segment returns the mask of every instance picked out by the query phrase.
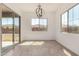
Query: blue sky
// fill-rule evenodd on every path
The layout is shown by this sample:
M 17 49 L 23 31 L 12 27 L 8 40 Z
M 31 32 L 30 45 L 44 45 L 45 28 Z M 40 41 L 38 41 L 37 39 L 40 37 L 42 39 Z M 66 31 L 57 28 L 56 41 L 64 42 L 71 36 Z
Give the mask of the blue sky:
M 2 25 L 13 24 L 13 19 L 9 17 L 5 18 L 2 18 Z M 15 25 L 19 25 L 19 23 L 18 18 L 15 18 Z
M 69 10 L 69 25 L 78 26 L 79 26 L 79 5 L 78 5 L 73 8 Z M 65 12 L 62 16 L 62 24 L 67 25 L 67 12 Z
M 40 19 L 40 22 L 39 19 L 32 19 L 32 25 L 36 25 L 40 23 L 40 25 L 47 25 L 47 19 Z

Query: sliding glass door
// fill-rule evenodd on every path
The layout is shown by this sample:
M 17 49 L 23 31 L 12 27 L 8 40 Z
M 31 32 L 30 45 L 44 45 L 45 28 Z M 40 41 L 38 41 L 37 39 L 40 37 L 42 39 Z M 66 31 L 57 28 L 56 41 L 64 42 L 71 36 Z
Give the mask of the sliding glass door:
M 16 43 L 19 43 L 20 39 L 20 22 L 19 24 L 20 20 L 20 17 L 2 17 L 2 47 L 7 47 L 12 45 Z
M 20 17 L 15 17 L 14 20 L 14 43 L 16 43 L 20 42 Z
M 2 47 L 6 47 L 12 45 L 13 44 L 12 39 L 13 41 L 13 18 L 11 17 L 3 17 L 2 20 Z
M 3 55 L 7 52 L 10 51 L 8 50 L 14 47 L 13 45 L 14 45 L 21 42 L 20 37 L 21 37 L 20 34 L 20 16 L 14 12 L 14 11 L 7 7 L 3 4 L 0 5 L 1 9 L 1 14 L 0 21 L 1 25 L 0 23 L 1 31 L 1 47 L 2 45 L 1 50 L 1 55 Z

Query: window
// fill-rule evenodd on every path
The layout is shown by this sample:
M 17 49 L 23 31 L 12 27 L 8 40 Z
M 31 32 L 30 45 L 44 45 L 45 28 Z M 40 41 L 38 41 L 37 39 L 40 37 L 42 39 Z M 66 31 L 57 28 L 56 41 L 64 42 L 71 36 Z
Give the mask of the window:
M 79 4 L 74 7 L 70 9 L 63 14 L 62 15 L 62 31 L 64 32 L 75 33 L 79 33 Z
M 4 17 L 6 18 L 2 18 L 2 33 L 7 33 L 5 34 L 9 33 L 13 33 L 13 30 L 12 32 L 13 26 L 12 28 L 13 24 L 13 19 L 10 17 Z
M 62 16 L 62 31 L 65 32 L 63 31 L 67 32 L 68 31 L 67 24 L 67 17 L 68 13 L 66 11 Z
M 32 19 L 32 31 L 46 31 L 47 29 L 47 19 Z
M 79 5 L 76 6 L 69 10 L 69 32 L 74 33 L 79 33 Z

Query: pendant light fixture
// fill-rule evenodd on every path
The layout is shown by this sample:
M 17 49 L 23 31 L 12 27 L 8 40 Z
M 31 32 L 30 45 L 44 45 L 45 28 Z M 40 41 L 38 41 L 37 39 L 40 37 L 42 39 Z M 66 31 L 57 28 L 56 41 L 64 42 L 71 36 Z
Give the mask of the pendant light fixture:
M 43 10 L 40 4 L 39 4 L 35 11 L 38 18 L 41 18 L 43 15 Z

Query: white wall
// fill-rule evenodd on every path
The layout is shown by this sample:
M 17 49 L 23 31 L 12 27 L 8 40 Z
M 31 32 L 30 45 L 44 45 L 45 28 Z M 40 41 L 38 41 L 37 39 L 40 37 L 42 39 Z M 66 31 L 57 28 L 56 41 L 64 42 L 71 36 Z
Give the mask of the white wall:
M 62 13 L 73 5 L 75 4 L 66 4 L 68 5 L 64 5 L 59 8 L 57 13 L 57 17 L 55 18 L 57 18 L 56 23 L 57 21 L 56 25 L 57 23 L 56 27 L 57 31 L 56 29 L 57 33 L 56 36 L 56 40 L 63 45 L 75 53 L 79 55 L 79 34 L 66 33 L 62 33 L 60 29 L 60 19 L 61 21 L 60 16 Z
M 7 4 L 6 2 L 5 6 L 6 5 L 16 12 L 16 13 L 20 14 L 21 18 L 21 39 L 24 40 L 55 40 L 56 35 L 55 28 L 55 22 L 56 18 L 55 20 L 56 16 L 55 18 L 56 14 L 55 12 L 45 12 L 45 14 L 43 18 L 48 18 L 48 30 L 46 31 L 36 31 L 38 32 L 32 31 L 31 26 L 31 19 L 33 18 L 37 18 L 35 13 L 31 12 L 22 12 L 22 10 L 19 10 L 19 8 L 17 8 L 12 4 Z M 20 11 L 21 11 L 21 12 L 20 12 Z
M 21 24 L 21 34 L 22 40 L 55 40 L 55 34 L 56 36 L 55 27 L 55 17 L 56 19 L 55 14 L 57 13 L 53 12 L 49 12 L 45 13 L 45 16 L 44 14 L 43 18 L 47 18 L 48 20 L 48 30 L 46 31 L 32 31 L 31 23 L 31 19 L 34 18 L 38 18 L 35 16 L 37 15 L 32 12 L 26 12 L 28 13 L 24 12 L 22 15 Z

